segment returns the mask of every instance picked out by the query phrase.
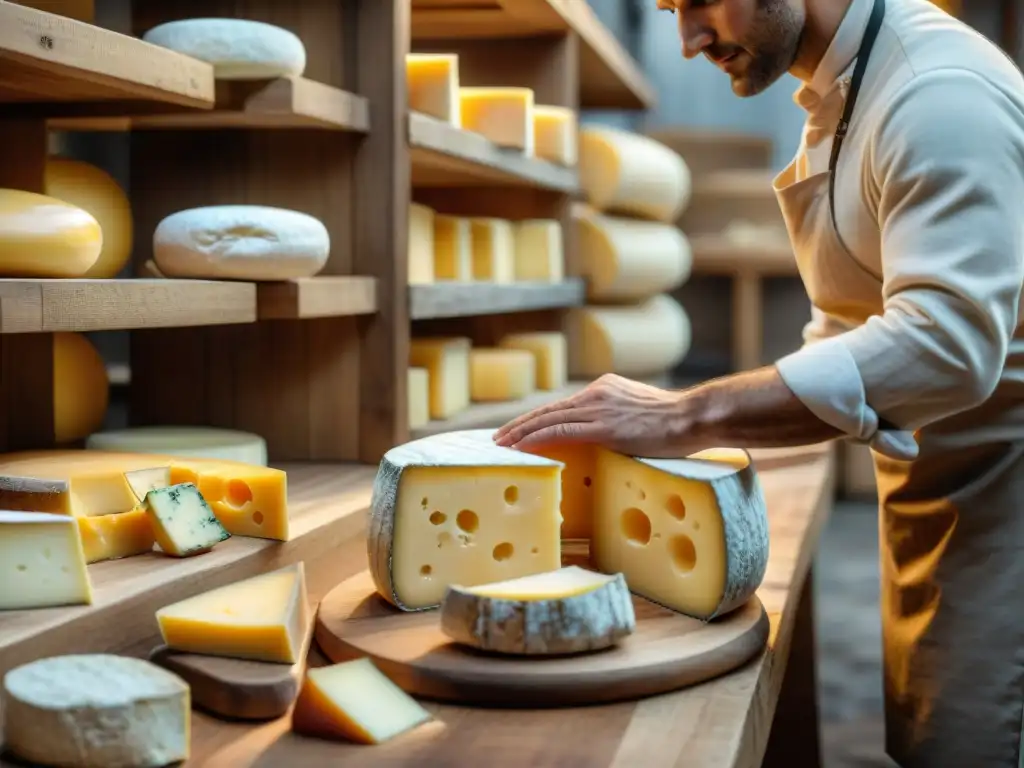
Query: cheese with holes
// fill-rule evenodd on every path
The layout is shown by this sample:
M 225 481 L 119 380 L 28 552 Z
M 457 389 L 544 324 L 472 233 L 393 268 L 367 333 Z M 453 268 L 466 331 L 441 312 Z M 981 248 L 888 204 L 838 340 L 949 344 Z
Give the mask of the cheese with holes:
M 691 324 L 683 307 L 669 295 L 656 295 L 640 303 L 616 306 L 589 306 L 570 309 L 567 322 L 571 377 L 596 378 L 607 372 L 637 378 L 661 374 L 677 366 L 689 352 L 691 341 Z
M 510 221 L 493 218 L 474 218 L 470 220 L 471 230 L 472 252 L 473 265 L 472 270 L 474 279 L 499 284 L 508 284 L 515 281 L 515 243 L 513 226 Z
M 434 211 L 429 207 L 415 203 L 409 203 L 408 278 L 409 285 L 434 283 L 435 277 Z
M 534 356 L 536 376 L 536 388 L 545 391 L 559 390 L 568 384 L 568 354 L 566 336 L 559 332 L 522 332 L 505 335 L 499 342 L 500 348 L 521 350 L 529 352 Z
M 473 348 L 470 353 L 471 399 L 476 402 L 503 402 L 520 399 L 536 391 L 536 362 L 533 353 L 524 350 L 488 348 Z
M 434 117 L 459 127 L 461 122 L 459 99 L 459 58 L 457 54 L 411 53 L 406 55 L 406 71 L 409 109 Z
M 666 146 L 646 136 L 610 127 L 586 126 L 580 130 L 579 174 L 581 187 L 590 205 L 599 210 L 669 223 L 675 222 L 688 204 L 692 194 L 691 172 L 681 156 Z
M 527 156 L 533 156 L 535 151 L 534 126 L 534 93 L 532 89 L 519 87 L 461 87 L 460 92 L 460 109 L 462 128 L 482 135 L 497 146 L 521 151 Z
M 90 340 L 82 333 L 62 332 L 52 334 L 53 352 L 53 378 L 54 436 L 56 444 L 65 444 L 83 439 L 102 426 L 109 404 L 109 382 L 103 358 Z
M 482 650 L 513 655 L 548 655 L 582 653 L 608 648 L 635 631 L 636 621 L 631 594 L 622 574 L 606 575 L 572 566 L 551 572 L 522 577 L 508 581 L 471 587 L 451 585 L 442 603 L 440 620 L 442 632 L 455 642 Z
M 309 609 L 304 564 L 300 563 L 218 588 L 167 606 L 157 611 L 156 616 L 164 643 L 171 649 L 188 653 L 291 664 L 299 661 L 312 615 Z
M 94 217 L 100 226 L 102 233 L 102 247 L 98 259 L 82 276 L 88 278 L 115 278 L 130 259 L 133 245 L 133 223 L 131 206 L 125 193 L 116 181 L 104 170 L 86 162 L 64 158 L 49 157 L 45 165 L 44 188 L 46 194 L 81 208 Z
M 102 251 L 103 235 L 99 222 L 89 213 L 76 205 L 45 195 L 10 189 L 0 189 L 0 278 L 81 278 L 97 263 Z
M 377 669 L 368 657 L 329 666 L 308 669 L 292 713 L 292 730 L 299 734 L 371 745 L 380 744 L 431 720 L 430 714 L 417 702 Z
M 565 255 L 562 228 L 560 221 L 536 219 L 517 222 L 515 226 L 515 280 L 522 281 L 561 282 L 565 276 Z
M 272 207 L 251 205 L 222 205 L 184 210 L 167 216 L 157 225 L 153 237 L 154 260 L 160 272 L 166 277 L 260 281 L 279 281 L 316 275 L 325 266 L 330 250 L 330 238 L 326 227 L 317 218 L 301 212 Z
M 473 248 L 470 219 L 440 214 L 434 214 L 434 271 L 435 279 L 465 282 L 473 280 Z
M 81 768 L 96 766 L 150 768 L 184 762 L 190 757 L 191 701 L 189 687 L 179 677 L 146 661 L 129 657 L 101 654 L 55 656 L 36 660 L 10 670 L 3 678 L 3 729 L 6 748 L 21 759 L 35 764 Z
M 534 124 L 536 156 L 554 163 L 569 167 L 576 166 L 578 159 L 578 129 L 576 112 L 571 109 L 558 106 L 536 105 L 534 109 Z
M 656 294 L 672 292 L 686 281 L 690 275 L 693 258 L 689 241 L 675 225 L 594 214 L 576 217 L 576 241 L 587 288 L 587 299 L 598 302 L 616 302 L 642 300 Z
M 529 452 L 564 464 L 561 476 L 562 485 L 560 511 L 562 519 L 560 533 L 562 540 L 590 540 L 593 532 L 593 512 L 595 504 L 596 450 L 591 444 L 568 444 L 563 443 L 533 447 Z
M 492 429 L 452 432 L 416 440 L 389 450 L 381 461 L 373 488 L 368 544 L 369 569 L 380 595 L 403 611 L 428 609 L 440 605 L 449 584 L 473 586 L 554 570 L 561 566 L 559 530 L 560 522 L 561 464 L 550 459 L 494 445 Z
M 242 431 L 210 427 L 170 426 L 144 426 L 94 433 L 86 441 L 86 449 L 131 453 L 141 453 L 211 459 L 222 459 L 262 466 L 267 465 L 267 450 L 265 440 L 257 435 Z
M 86 568 L 85 556 L 76 521 L 70 517 L 31 512 L 0 511 L 0 610 L 42 608 L 92 603 L 92 587 Z
M 153 528 L 146 512 L 140 508 L 132 511 L 95 517 L 76 517 L 87 564 L 92 563 L 140 555 L 152 551 L 155 540 Z
M 148 491 L 145 497 L 145 509 L 151 523 L 156 541 L 164 553 L 172 556 L 184 557 L 210 551 L 215 545 L 231 537 L 193 483 L 182 483 Z
M 226 18 L 195 18 L 168 22 L 152 28 L 143 35 L 143 40 L 211 64 L 217 80 L 263 80 L 282 77 L 299 77 L 304 73 L 306 65 L 306 50 L 300 38 L 290 31 L 277 26 L 253 20 Z
M 469 359 L 471 343 L 470 339 L 462 337 L 446 338 L 411 338 L 409 365 L 413 367 L 425 368 L 428 372 L 430 403 L 430 415 L 432 419 L 447 419 L 466 409 L 470 403 L 470 366 Z
M 413 430 L 423 427 L 430 421 L 430 405 L 429 372 L 424 368 L 408 368 L 408 416 L 409 428 Z

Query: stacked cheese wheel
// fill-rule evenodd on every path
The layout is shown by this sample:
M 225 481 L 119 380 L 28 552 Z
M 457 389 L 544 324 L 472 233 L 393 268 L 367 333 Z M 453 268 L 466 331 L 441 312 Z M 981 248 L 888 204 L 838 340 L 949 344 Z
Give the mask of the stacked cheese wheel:
M 580 180 L 588 204 L 573 206 L 577 246 L 587 283 L 588 305 L 570 312 L 570 367 L 573 377 L 591 378 L 610 372 L 635 377 L 660 375 L 680 363 L 691 347 L 690 323 L 684 309 L 668 295 L 688 279 L 693 261 L 689 243 L 675 223 L 692 196 L 689 168 L 677 153 L 648 137 L 612 128 L 587 126 L 580 131 Z

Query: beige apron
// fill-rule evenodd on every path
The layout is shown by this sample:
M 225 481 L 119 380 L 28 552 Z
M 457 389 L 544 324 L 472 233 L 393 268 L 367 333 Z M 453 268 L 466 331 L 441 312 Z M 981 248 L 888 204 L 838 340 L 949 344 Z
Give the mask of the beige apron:
M 1024 589 L 1024 443 L 996 443 L 974 448 L 955 448 L 956 430 L 947 427 L 919 432 L 920 457 L 912 462 L 895 461 L 875 453 L 880 502 L 881 595 L 887 752 L 903 768 L 1017 768 L 1021 765 L 1021 734 L 1024 711 L 1024 613 L 1020 596 Z M 881 281 L 843 248 L 831 224 L 828 206 L 828 171 L 794 183 L 794 165 L 778 176 L 775 186 L 809 296 L 818 308 L 854 324 L 864 323 L 862 303 L 853 308 L 843 297 L 877 294 L 881 303 Z

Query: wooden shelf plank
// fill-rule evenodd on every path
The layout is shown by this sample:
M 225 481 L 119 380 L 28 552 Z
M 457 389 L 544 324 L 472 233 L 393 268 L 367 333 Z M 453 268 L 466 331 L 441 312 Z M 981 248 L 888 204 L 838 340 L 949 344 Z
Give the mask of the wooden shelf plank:
M 537 36 L 545 34 L 575 32 L 580 42 L 580 106 L 585 109 L 652 109 L 656 104 L 656 91 L 636 62 L 602 23 L 585 0 L 418 0 L 412 0 L 412 40 L 477 39 Z
M 585 288 L 582 279 L 571 278 L 559 283 L 540 283 L 496 284 L 480 282 L 442 282 L 425 285 L 414 285 L 409 287 L 410 305 L 410 319 L 417 320 L 476 316 L 564 308 L 582 305 L 585 297 Z
M 719 235 L 699 235 L 690 239 L 693 256 L 693 272 L 700 274 L 733 275 L 744 273 L 752 273 L 767 276 L 795 276 L 799 274 L 793 250 L 788 243 L 769 244 L 737 243 Z
M 212 108 L 214 100 L 213 68 L 208 64 L 149 43 L 86 23 L 9 2 L 0 2 L 0 116 L 28 117 L 76 114 L 113 115 L 165 110 L 169 107 Z
M 409 116 L 409 139 L 412 162 L 412 182 L 414 186 L 463 186 L 507 184 L 538 187 L 568 193 L 577 192 L 578 178 L 576 171 L 496 146 L 481 135 L 457 128 L 448 123 L 413 111 Z
M 0 279 L 0 334 L 72 331 L 95 331 L 234 324 L 256 322 L 256 287 L 254 283 L 192 280 L 141 279 L 62 279 L 42 280 Z
M 295 319 L 350 316 L 373 314 L 377 309 L 377 282 L 373 277 L 355 276 L 323 276 L 272 283 L 261 283 L 257 285 L 258 319 Z

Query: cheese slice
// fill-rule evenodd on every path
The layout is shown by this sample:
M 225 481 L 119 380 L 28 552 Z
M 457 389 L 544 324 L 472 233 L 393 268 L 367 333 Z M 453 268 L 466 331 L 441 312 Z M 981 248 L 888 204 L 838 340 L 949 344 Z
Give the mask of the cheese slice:
M 380 744 L 429 721 L 432 717 L 423 707 L 378 670 L 368 657 L 356 660 L 308 670 L 292 713 L 292 730 L 299 734 L 371 745 Z
M 461 122 L 459 100 L 459 58 L 457 54 L 411 53 L 406 55 L 406 71 L 409 109 L 429 115 L 459 127 Z
M 436 280 L 447 280 L 464 282 L 473 280 L 473 248 L 470 222 L 468 218 L 438 214 L 434 215 L 434 275 Z
M 475 402 L 503 402 L 520 399 L 536 391 L 536 360 L 532 352 L 515 349 L 502 349 L 472 348 L 470 352 L 471 399 Z
M 100 225 L 94 217 L 80 207 L 46 195 L 11 189 L 0 189 L 0 278 L 82 278 L 97 262 L 102 251 L 103 235 Z
M 145 498 L 145 509 L 150 520 L 156 541 L 164 553 L 172 556 L 183 557 L 206 552 L 230 537 L 193 483 L 183 483 L 149 491 Z
M 515 280 L 521 281 L 561 282 L 565 276 L 565 254 L 561 223 L 556 220 L 535 219 L 517 222 L 515 226 Z
M 469 357 L 471 345 L 470 339 L 462 337 L 446 338 L 411 338 L 409 366 L 428 369 L 430 399 L 430 418 L 435 419 L 447 419 L 466 409 L 470 403 L 470 384 Z
M 152 551 L 155 540 L 153 527 L 144 509 L 137 509 L 132 511 L 95 517 L 76 517 L 87 564 L 92 563 L 140 555 Z
M 532 89 L 519 87 L 463 87 L 459 90 L 461 122 L 464 129 L 481 134 L 497 146 L 518 150 L 528 157 L 533 157 L 535 150 L 534 119 L 534 93 Z
M 268 464 L 266 441 L 258 435 L 238 430 L 199 426 L 160 425 L 128 428 L 95 433 L 89 436 L 86 442 L 86 449 L 131 453 L 140 453 L 210 459 L 220 459 L 261 466 Z
M 505 335 L 498 343 L 500 348 L 528 351 L 534 356 L 535 364 L 537 389 L 551 391 L 566 388 L 568 381 L 568 354 L 566 336 L 559 332 L 523 332 Z
M 27 512 L 0 511 L 0 610 L 13 610 L 87 604 L 91 604 L 93 599 L 91 583 L 86 568 L 85 556 L 76 521 L 66 516 Z
M 413 430 L 426 426 L 430 420 L 430 406 L 429 373 L 426 368 L 408 368 L 408 416 L 409 428 Z
M 424 438 L 391 449 L 380 463 L 372 497 L 368 547 L 370 571 L 380 595 L 403 611 L 438 607 L 449 584 L 473 586 L 557 569 L 561 564 L 559 532 L 560 466 L 556 461 L 494 445 L 492 429 L 448 433 Z
M 635 631 L 636 621 L 631 595 L 622 574 L 604 575 L 572 566 L 555 571 L 527 576 L 503 582 L 473 587 L 450 586 L 442 603 L 440 620 L 442 632 L 456 642 L 482 650 L 515 655 L 550 655 L 588 652 L 611 647 Z
M 156 616 L 164 642 L 170 649 L 190 653 L 289 664 L 298 662 L 311 617 L 309 609 L 304 564 L 300 562 L 291 566 L 212 590 L 165 607 L 157 611 Z
M 431 284 L 435 281 L 434 211 L 429 207 L 415 203 L 409 203 L 408 284 Z
M 569 167 L 576 166 L 578 159 L 578 132 L 577 117 L 574 110 L 560 106 L 536 105 L 534 109 L 534 124 L 536 156 L 554 163 Z
M 473 263 L 472 275 L 475 280 L 490 282 L 498 284 L 509 284 L 515 281 L 515 243 L 513 226 L 510 221 L 494 218 L 474 218 L 470 220 L 471 228 L 472 254 Z

